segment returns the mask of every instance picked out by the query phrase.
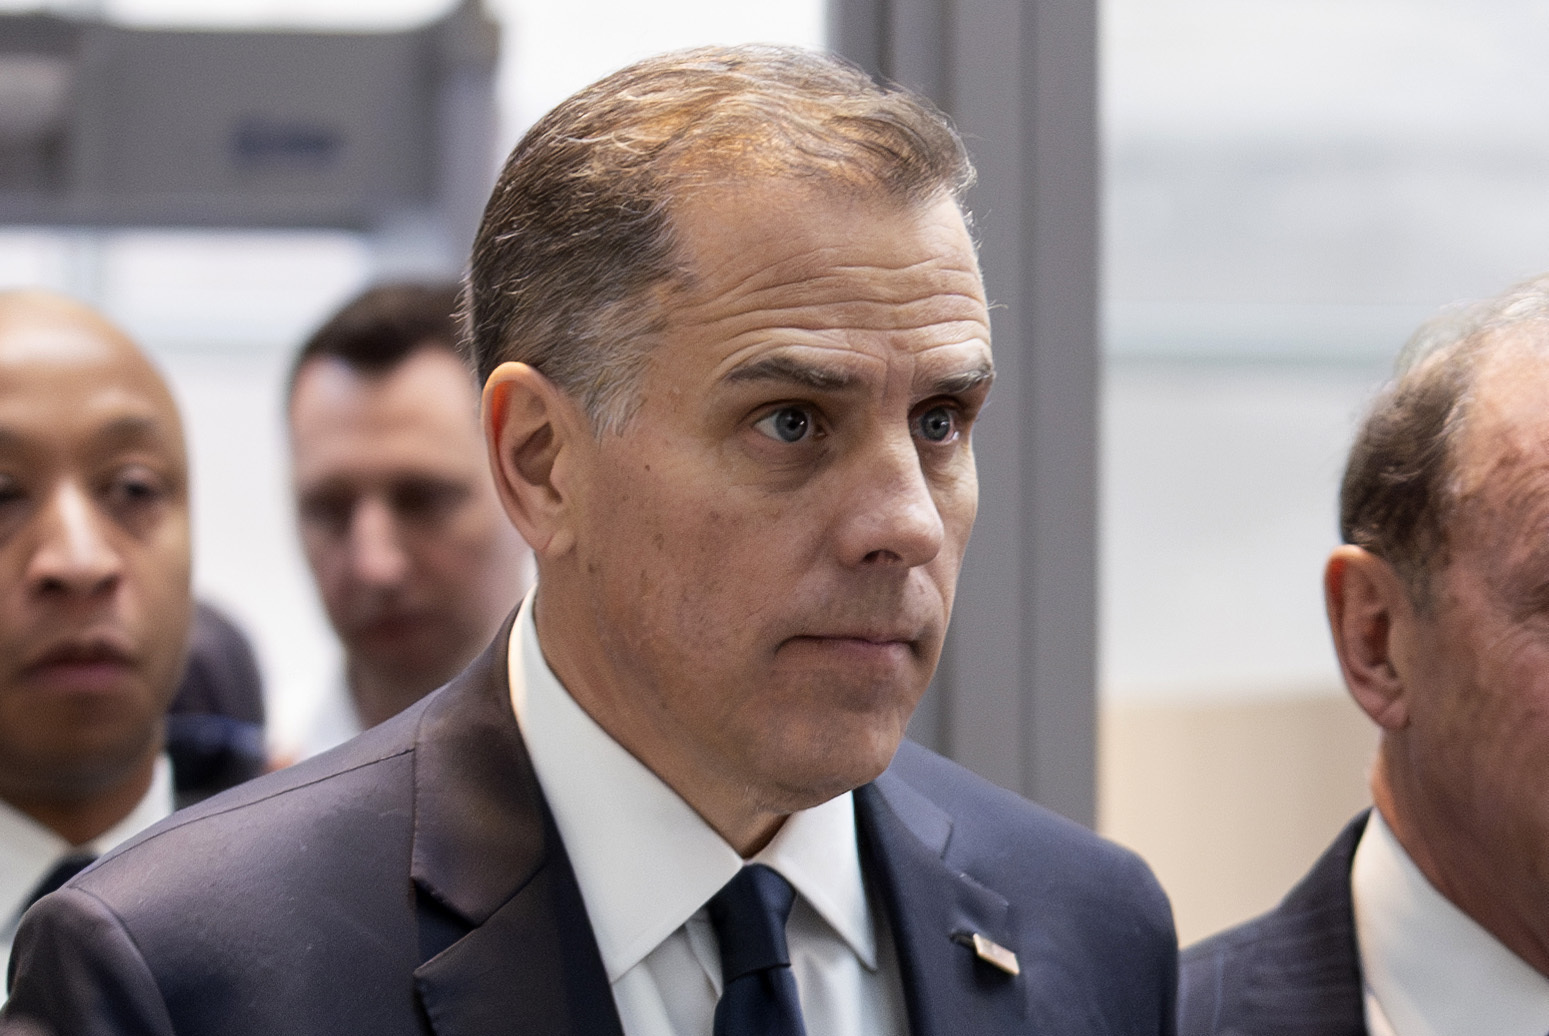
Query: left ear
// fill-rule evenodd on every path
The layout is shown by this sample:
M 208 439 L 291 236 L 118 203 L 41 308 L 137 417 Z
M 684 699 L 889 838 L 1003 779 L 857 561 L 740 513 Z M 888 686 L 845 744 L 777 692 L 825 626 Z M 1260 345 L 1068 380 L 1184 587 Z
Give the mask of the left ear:
M 482 403 L 482 420 L 495 486 L 506 513 L 540 560 L 566 552 L 573 544 L 579 481 L 574 474 L 593 442 L 588 421 L 567 394 L 533 367 L 523 363 L 502 363 L 485 382 Z
M 1362 710 L 1384 730 L 1398 730 L 1408 724 L 1408 688 L 1405 674 L 1398 662 L 1399 642 L 1414 634 L 1415 612 L 1402 579 L 1385 560 L 1357 546 L 1346 544 L 1335 549 L 1326 563 L 1324 578 L 1325 602 L 1335 649 L 1350 694 Z

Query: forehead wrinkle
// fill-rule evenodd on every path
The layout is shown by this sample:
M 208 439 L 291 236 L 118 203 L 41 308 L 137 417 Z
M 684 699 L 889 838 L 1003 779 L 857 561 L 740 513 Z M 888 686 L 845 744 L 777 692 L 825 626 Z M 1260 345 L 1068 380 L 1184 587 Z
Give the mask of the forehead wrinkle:
M 764 337 L 785 332 L 816 335 L 901 334 L 910 339 L 920 339 L 925 346 L 977 339 L 988 341 L 989 329 L 983 304 L 974 304 L 975 313 L 954 303 L 971 301 L 967 296 L 936 296 L 908 303 L 853 301 L 791 305 L 768 309 L 739 309 L 710 319 L 700 326 L 714 328 L 722 340 L 731 341 L 751 333 Z
M 787 274 L 779 272 L 779 266 L 763 269 L 731 285 L 720 285 L 713 296 L 702 299 L 699 304 L 707 309 L 734 308 L 763 309 L 769 296 L 776 296 L 780 304 L 768 308 L 778 309 L 865 304 L 900 307 L 933 302 L 948 304 L 958 301 L 983 308 L 982 283 L 977 273 L 933 260 L 877 275 L 875 267 L 818 265 L 816 269 L 804 269 Z

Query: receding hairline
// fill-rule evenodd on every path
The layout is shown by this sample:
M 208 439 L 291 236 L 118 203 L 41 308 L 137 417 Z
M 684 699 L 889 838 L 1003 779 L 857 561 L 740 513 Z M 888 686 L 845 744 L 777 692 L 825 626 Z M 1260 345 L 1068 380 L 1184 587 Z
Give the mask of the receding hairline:
M 645 59 L 599 80 L 559 104 L 531 128 L 509 156 L 491 195 L 474 248 L 467 300 L 468 356 L 484 378 L 504 359 L 529 362 L 578 399 L 597 430 L 626 423 L 636 404 L 643 359 L 661 331 L 664 298 L 683 285 L 686 263 L 678 226 L 681 210 L 705 189 L 784 179 L 828 191 L 919 203 L 947 194 L 967 223 L 962 200 L 974 172 L 959 134 L 929 100 L 894 84 L 880 83 L 843 58 L 794 47 L 746 45 L 681 50 Z

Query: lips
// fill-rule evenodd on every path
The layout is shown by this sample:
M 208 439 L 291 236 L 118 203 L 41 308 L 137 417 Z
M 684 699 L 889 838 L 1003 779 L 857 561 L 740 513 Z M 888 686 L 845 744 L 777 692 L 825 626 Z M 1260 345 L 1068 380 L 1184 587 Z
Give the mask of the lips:
M 100 692 L 117 690 L 134 670 L 134 658 L 127 644 L 116 636 L 74 638 L 54 643 L 38 653 L 23 667 L 22 674 L 26 680 L 58 690 L 80 692 Z
M 786 646 L 801 651 L 815 650 L 850 657 L 858 661 L 869 659 L 880 660 L 914 654 L 919 646 L 916 637 L 905 635 L 893 635 L 872 633 L 801 634 L 786 641 Z

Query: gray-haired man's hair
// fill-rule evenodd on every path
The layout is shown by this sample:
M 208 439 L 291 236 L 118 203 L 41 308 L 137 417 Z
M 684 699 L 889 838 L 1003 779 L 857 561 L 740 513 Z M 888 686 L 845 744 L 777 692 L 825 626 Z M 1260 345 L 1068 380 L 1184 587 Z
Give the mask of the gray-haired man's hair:
M 1430 608 L 1430 578 L 1448 561 L 1448 531 L 1460 500 L 1457 448 L 1470 417 L 1481 372 L 1503 357 L 1549 352 L 1549 274 L 1519 284 L 1493 299 L 1448 308 L 1419 328 L 1400 353 L 1398 374 L 1373 403 L 1352 447 L 1340 491 L 1340 529 L 1343 540 L 1362 547 L 1387 560 L 1404 580 L 1414 603 L 1424 611 Z

